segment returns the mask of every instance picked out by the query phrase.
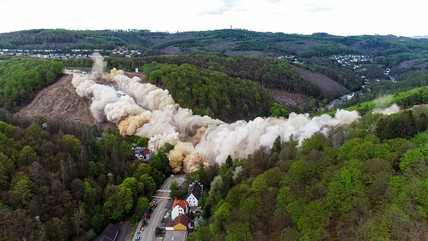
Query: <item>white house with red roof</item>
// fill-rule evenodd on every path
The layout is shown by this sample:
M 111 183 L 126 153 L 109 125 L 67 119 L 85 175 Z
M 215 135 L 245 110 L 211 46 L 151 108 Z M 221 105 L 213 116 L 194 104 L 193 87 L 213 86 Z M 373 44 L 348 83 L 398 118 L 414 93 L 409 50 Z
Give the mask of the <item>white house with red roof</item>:
M 172 220 L 176 220 L 174 219 L 181 214 L 183 214 L 187 215 L 189 212 L 189 206 L 187 201 L 179 200 L 176 198 L 173 203 L 172 207 L 171 216 Z

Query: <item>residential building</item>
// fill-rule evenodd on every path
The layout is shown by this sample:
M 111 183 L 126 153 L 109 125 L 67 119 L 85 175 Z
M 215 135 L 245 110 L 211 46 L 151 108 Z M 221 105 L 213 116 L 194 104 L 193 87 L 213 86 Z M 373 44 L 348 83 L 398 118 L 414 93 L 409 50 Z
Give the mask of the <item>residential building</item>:
M 187 201 L 179 200 L 176 198 L 174 201 L 172 206 L 171 217 L 173 220 L 181 214 L 188 214 L 189 212 L 189 208 L 188 203 Z
M 142 160 L 149 162 L 151 158 L 153 155 L 152 151 L 150 149 L 142 147 L 133 147 L 132 150 L 132 154 L 136 157 L 141 161 Z
M 180 214 L 179 216 L 174 219 L 174 221 L 166 223 L 165 228 L 165 230 L 170 231 L 172 230 L 177 231 L 187 231 L 189 223 L 189 217 L 183 214 Z
M 189 185 L 188 194 L 185 200 L 187 201 L 190 207 L 197 207 L 199 203 L 199 201 L 202 197 L 203 191 L 203 185 L 200 183 L 196 181 Z

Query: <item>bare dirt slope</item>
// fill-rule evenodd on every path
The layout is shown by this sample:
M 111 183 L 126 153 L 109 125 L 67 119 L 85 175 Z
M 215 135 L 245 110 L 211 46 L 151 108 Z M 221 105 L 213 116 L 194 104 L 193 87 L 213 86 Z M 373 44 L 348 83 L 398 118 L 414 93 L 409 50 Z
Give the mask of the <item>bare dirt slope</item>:
M 275 101 L 282 105 L 287 109 L 291 111 L 298 111 L 298 106 L 301 106 L 302 108 L 308 103 L 311 98 L 307 96 L 303 95 L 275 89 L 271 89 L 271 90 L 274 95 Z
M 320 88 L 322 92 L 325 92 L 329 98 L 333 99 L 337 97 L 350 92 L 349 90 L 339 83 L 324 75 L 319 73 L 315 73 L 304 69 L 298 68 L 298 72 L 300 76 L 301 76 L 308 81 L 314 84 Z
M 90 104 L 88 99 L 82 98 L 77 95 L 75 88 L 71 85 L 72 75 L 65 75 L 58 80 L 58 81 L 42 90 L 37 94 L 33 101 L 18 113 L 29 116 L 41 116 L 53 119 L 78 122 L 90 125 L 94 124 L 94 119 L 90 111 Z

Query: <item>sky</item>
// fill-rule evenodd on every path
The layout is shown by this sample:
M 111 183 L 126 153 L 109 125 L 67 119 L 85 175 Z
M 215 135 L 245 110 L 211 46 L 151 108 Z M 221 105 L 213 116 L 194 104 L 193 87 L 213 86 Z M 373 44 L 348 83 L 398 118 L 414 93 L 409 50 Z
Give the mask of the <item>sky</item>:
M 60 28 L 76 30 L 125 29 L 147 29 L 152 31 L 173 32 L 196 31 L 234 28 L 235 29 L 245 29 L 254 31 L 311 34 L 317 32 L 325 32 L 330 34 L 346 36 L 350 35 L 371 34 L 406 36 L 419 36 L 428 35 L 427 20 L 428 1 L 424 0 L 149 0 L 123 0 L 119 1 L 79 0 L 68 1 L 48 0 L 0 0 L 0 33 L 41 28 Z

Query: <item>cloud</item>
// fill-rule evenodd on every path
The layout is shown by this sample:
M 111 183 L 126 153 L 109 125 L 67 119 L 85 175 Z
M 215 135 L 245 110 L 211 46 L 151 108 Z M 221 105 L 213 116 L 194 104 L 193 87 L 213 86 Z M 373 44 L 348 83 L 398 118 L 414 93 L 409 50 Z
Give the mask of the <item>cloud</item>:
M 335 1 L 336 0 L 325 0 L 327 1 L 315 2 L 311 2 L 304 5 L 305 9 L 308 13 L 314 13 L 330 11 L 335 10 L 342 8 L 343 4 L 343 3 Z
M 330 11 L 334 9 L 334 7 L 325 5 L 317 5 L 313 6 L 309 6 L 308 9 L 309 12 L 314 13 L 328 11 Z
M 0 33 L 20 30 L 40 28 L 93 29 L 149 29 L 153 31 L 167 31 L 174 32 L 208 30 L 226 28 L 231 25 L 235 28 L 243 28 L 255 31 L 261 31 L 310 34 L 316 32 L 326 32 L 339 35 L 374 34 L 392 34 L 406 36 L 427 35 L 427 30 L 416 23 L 426 22 L 425 12 L 428 7 L 428 1 L 414 0 L 408 0 L 404 5 L 402 1 L 340 0 L 253 0 L 249 1 L 239 0 L 217 0 L 203 1 L 191 0 L 181 1 L 171 0 L 149 1 L 126 0 L 121 1 L 121 5 L 130 6 L 134 9 L 143 9 L 144 17 L 140 14 L 130 14 L 125 10 L 116 12 L 119 17 L 113 18 L 108 14 L 101 14 L 111 12 L 111 4 L 99 4 L 99 1 L 91 1 L 77 0 L 66 6 L 59 6 L 55 0 L 30 1 L 26 0 L 1 0 L 1 6 L 5 6 L 9 9 L 19 9 L 19 15 L 14 11 L 3 11 L 0 15 L 0 22 L 5 23 L 12 21 L 14 24 L 0 24 Z M 159 19 L 159 8 L 165 17 Z M 156 19 L 156 21 L 142 21 L 142 19 Z M 86 8 L 94 11 L 83 11 L 81 6 Z M 376 21 L 366 16 L 376 16 Z
M 233 10 L 233 9 L 237 4 L 240 0 L 221 0 L 220 2 L 220 6 L 219 6 L 216 8 L 211 9 L 207 11 L 207 10 L 202 12 L 201 14 L 204 15 L 204 14 L 211 15 L 221 15 L 225 13 Z

